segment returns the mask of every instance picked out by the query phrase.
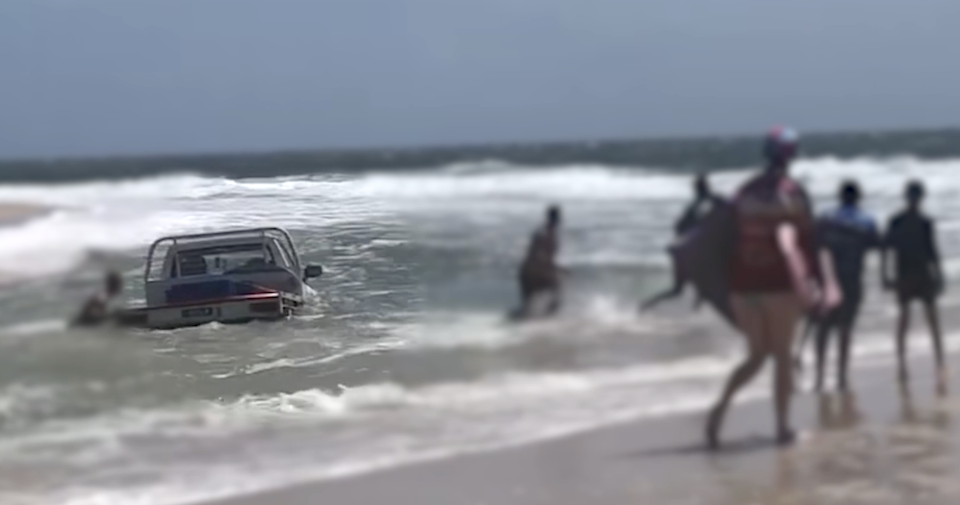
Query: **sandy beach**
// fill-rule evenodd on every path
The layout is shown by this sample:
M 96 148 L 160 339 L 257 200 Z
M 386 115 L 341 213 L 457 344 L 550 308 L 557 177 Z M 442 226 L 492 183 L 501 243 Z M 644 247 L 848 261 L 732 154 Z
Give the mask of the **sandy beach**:
M 904 391 L 895 384 L 893 370 L 886 366 L 859 372 L 857 383 L 864 385 L 854 394 L 803 392 L 794 405 L 795 426 L 803 434 L 794 446 L 780 449 L 772 443 L 772 406 L 767 400 L 745 402 L 731 410 L 723 436 L 725 448 L 712 454 L 704 450 L 701 440 L 703 413 L 681 415 L 621 425 L 536 444 L 489 453 L 469 455 L 217 502 L 208 505 L 305 505 L 319 503 L 359 505 L 422 503 L 460 505 L 533 505 L 589 503 L 612 505 L 644 503 L 671 504 L 843 504 L 956 503 L 960 496 L 960 454 L 954 446 L 957 434 L 953 418 L 960 413 L 960 400 L 934 396 L 928 358 L 914 360 L 914 383 Z M 957 392 L 960 381 L 954 380 L 951 390 Z
M 25 222 L 47 214 L 53 210 L 50 207 L 26 203 L 0 202 L 0 226 L 11 226 Z

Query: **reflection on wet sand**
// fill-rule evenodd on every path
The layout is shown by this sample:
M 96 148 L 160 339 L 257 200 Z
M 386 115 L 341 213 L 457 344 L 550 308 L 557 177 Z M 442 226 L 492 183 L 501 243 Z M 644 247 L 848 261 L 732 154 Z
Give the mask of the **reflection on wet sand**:
M 856 395 L 851 392 L 843 392 L 835 396 L 827 394 L 820 394 L 818 398 L 819 427 L 823 430 L 854 428 L 861 420 L 861 415 L 858 409 Z
M 716 492 L 708 493 L 698 489 L 699 496 L 723 497 L 707 501 L 732 505 L 747 503 L 785 505 L 847 505 L 960 504 L 960 465 L 952 439 L 952 412 L 960 406 L 939 398 L 917 401 L 907 388 L 891 395 L 899 405 L 888 404 L 896 415 L 891 422 L 878 417 L 871 419 L 865 414 L 853 393 L 825 394 L 816 398 L 817 430 L 792 448 L 781 450 L 765 450 L 738 456 L 717 458 L 709 463 Z
M 812 503 L 846 504 L 956 503 L 960 489 L 955 484 L 958 462 L 950 441 L 950 414 L 936 404 L 919 410 L 910 389 L 901 389 L 899 396 L 899 415 L 895 423 L 887 426 L 862 423 L 854 395 L 844 395 L 839 398 L 839 410 L 834 410 L 832 399 L 821 398 L 819 414 L 823 436 L 808 447 L 798 448 L 797 454 L 806 453 L 801 459 L 812 468 L 817 500 Z

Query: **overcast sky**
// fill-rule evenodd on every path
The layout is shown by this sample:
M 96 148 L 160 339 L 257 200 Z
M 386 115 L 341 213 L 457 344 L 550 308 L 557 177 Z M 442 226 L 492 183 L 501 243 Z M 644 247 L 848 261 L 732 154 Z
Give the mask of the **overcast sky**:
M 960 0 L 0 0 L 0 157 L 378 146 L 752 132 L 783 121 L 805 130 L 953 125 L 960 123 Z

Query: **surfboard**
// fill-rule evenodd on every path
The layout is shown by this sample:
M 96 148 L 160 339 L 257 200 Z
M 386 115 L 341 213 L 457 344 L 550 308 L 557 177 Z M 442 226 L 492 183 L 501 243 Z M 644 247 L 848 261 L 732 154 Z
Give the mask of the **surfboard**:
M 736 237 L 736 225 L 734 207 L 728 199 L 718 198 L 716 203 L 692 230 L 683 235 L 668 248 L 674 268 L 678 269 L 704 300 L 711 307 L 732 326 L 736 327 L 729 302 L 729 265 L 734 250 Z
M 733 203 L 729 200 L 720 198 L 714 206 L 693 229 L 681 237 L 668 248 L 675 268 L 679 268 L 689 283 L 693 285 L 700 295 L 719 315 L 736 328 L 729 301 L 729 266 L 736 247 L 736 217 Z M 782 252 L 785 257 L 798 294 L 801 287 L 797 285 L 806 274 L 799 264 L 802 260 L 802 252 L 794 246 L 782 245 Z

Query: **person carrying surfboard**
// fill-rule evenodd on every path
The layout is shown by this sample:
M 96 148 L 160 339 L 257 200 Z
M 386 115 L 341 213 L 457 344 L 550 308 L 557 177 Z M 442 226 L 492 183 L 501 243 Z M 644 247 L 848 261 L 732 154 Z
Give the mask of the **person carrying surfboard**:
M 546 211 L 545 221 L 533 234 L 530 240 L 525 257 L 519 270 L 518 277 L 521 299 L 521 305 L 515 312 L 515 317 L 524 318 L 532 315 L 533 303 L 539 296 L 550 296 L 545 315 L 551 315 L 559 309 L 561 303 L 560 294 L 560 277 L 562 270 L 556 263 L 559 227 L 561 222 L 561 211 L 558 205 L 550 205 Z
M 698 174 L 694 180 L 694 199 L 687 207 L 674 226 L 675 236 L 680 237 L 694 229 L 697 225 L 713 208 L 720 201 L 720 197 L 713 192 L 705 174 Z M 687 281 L 686 277 L 676 263 L 672 261 L 673 279 L 673 285 L 666 290 L 653 296 L 641 304 L 640 310 L 646 310 L 663 301 L 679 296 L 682 292 Z M 700 298 L 698 294 L 695 306 L 699 306 Z
M 836 328 L 838 332 L 838 389 L 847 390 L 849 353 L 853 329 L 860 307 L 863 291 L 862 277 L 865 253 L 879 247 L 881 240 L 875 220 L 860 208 L 861 190 L 855 181 L 846 181 L 841 184 L 839 192 L 840 203 L 838 207 L 822 215 L 818 221 L 818 234 L 823 245 L 830 250 L 843 299 L 838 307 L 821 317 L 814 317 L 813 321 L 816 326 L 816 366 L 815 389 L 821 391 L 823 383 L 824 365 L 829 333 Z
M 789 176 L 789 168 L 796 154 L 799 140 L 795 130 L 775 127 L 765 138 L 763 151 L 766 163 L 762 172 L 746 181 L 735 194 L 731 202 L 732 222 L 728 232 L 733 235 L 729 253 L 728 298 L 730 318 L 747 340 L 748 356 L 732 371 L 719 398 L 709 413 L 705 430 L 708 447 L 717 448 L 719 432 L 729 404 L 738 391 L 752 380 L 768 357 L 773 357 L 775 364 L 775 397 L 776 439 L 778 443 L 790 443 L 795 437 L 789 422 L 789 406 L 793 392 L 792 343 L 797 324 L 806 311 L 831 309 L 839 303 L 841 295 L 837 286 L 829 253 L 815 244 L 814 221 L 810 199 L 801 184 Z
M 884 237 L 884 249 L 882 257 L 882 275 L 885 288 L 896 291 L 899 310 L 899 317 L 896 339 L 900 381 L 905 384 L 908 380 L 905 344 L 910 318 L 910 303 L 915 300 L 922 301 L 933 341 L 937 371 L 937 387 L 942 393 L 946 387 L 946 369 L 943 352 L 941 331 L 936 301 L 945 286 L 937 244 L 935 226 L 932 219 L 922 212 L 921 205 L 925 193 L 923 185 L 918 181 L 909 181 L 905 193 L 907 204 L 905 209 L 891 218 Z M 891 276 L 888 260 L 891 252 L 895 256 L 894 271 Z

